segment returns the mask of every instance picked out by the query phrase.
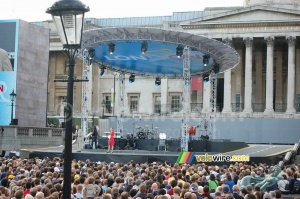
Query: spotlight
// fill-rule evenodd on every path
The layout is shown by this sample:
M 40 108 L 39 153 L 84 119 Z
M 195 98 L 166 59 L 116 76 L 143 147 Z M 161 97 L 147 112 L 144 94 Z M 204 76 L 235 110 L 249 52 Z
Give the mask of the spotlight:
M 101 69 L 100 76 L 102 76 L 105 72 L 105 67 L 102 67 Z
M 135 80 L 135 75 L 133 74 L 131 74 L 129 78 L 129 83 L 133 83 Z
M 146 41 L 143 41 L 141 45 L 141 50 L 142 54 L 145 54 L 148 48 L 148 45 Z
M 219 73 L 219 68 L 220 70 L 219 64 L 215 64 L 213 70 L 214 74 L 217 76 Z
M 108 46 L 108 50 L 110 54 L 113 54 L 115 50 L 115 44 L 113 43 L 109 43 Z
M 93 61 L 95 54 L 95 49 L 91 48 L 88 50 L 88 62 L 90 66 L 93 62 Z
M 88 50 L 88 55 L 90 59 L 93 59 L 95 55 L 95 49 L 91 48 Z
M 209 81 L 209 74 L 204 74 L 203 77 L 203 82 L 206 83 Z
M 203 65 L 206 66 L 208 65 L 210 56 L 208 55 L 204 55 L 203 58 Z
M 183 46 L 182 45 L 178 45 L 178 47 L 176 49 L 176 55 L 179 59 L 183 54 Z
M 161 82 L 161 79 L 160 78 L 156 78 L 155 81 L 155 86 L 160 86 Z

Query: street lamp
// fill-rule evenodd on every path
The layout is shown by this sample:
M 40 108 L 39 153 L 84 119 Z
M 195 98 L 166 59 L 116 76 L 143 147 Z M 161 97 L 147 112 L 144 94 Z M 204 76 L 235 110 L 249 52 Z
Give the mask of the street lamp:
M 103 109 L 102 118 L 104 118 L 104 111 L 106 104 L 104 98 L 103 101 L 101 103 Z
M 16 98 L 16 94 L 13 89 L 11 95 L 10 93 L 11 105 L 11 121 L 10 125 L 14 125 L 13 116 L 13 112 L 14 102 Z
M 63 100 L 64 112 L 64 126 L 66 129 L 66 118 L 67 104 L 67 99 L 65 96 Z
M 63 199 L 70 199 L 71 195 L 71 174 L 72 152 L 72 130 L 73 108 L 73 88 L 75 80 L 74 79 L 74 74 L 75 58 L 77 55 L 78 51 L 81 47 L 82 37 L 84 18 L 84 14 L 89 11 L 89 7 L 85 5 L 79 0 L 59 0 L 46 10 L 46 13 L 51 14 L 64 49 L 65 49 L 68 57 L 68 79 L 65 81 L 68 83 L 67 90 L 67 102 L 69 107 L 67 111 L 68 111 L 68 120 L 66 121 L 65 144 L 64 174 Z

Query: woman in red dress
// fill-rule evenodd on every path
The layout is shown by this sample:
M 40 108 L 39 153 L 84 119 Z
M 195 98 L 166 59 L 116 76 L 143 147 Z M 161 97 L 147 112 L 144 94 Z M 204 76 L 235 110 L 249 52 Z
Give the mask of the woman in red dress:
M 115 141 L 114 137 L 115 139 L 115 135 L 114 128 L 111 128 L 110 135 L 109 133 L 108 139 L 109 137 L 108 144 L 108 149 L 107 153 L 110 151 L 112 154 L 114 147 Z

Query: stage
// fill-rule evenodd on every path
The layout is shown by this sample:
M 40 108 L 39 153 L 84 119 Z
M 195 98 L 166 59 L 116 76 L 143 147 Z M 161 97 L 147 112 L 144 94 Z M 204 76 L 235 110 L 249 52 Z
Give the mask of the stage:
M 153 139 L 126 139 L 116 138 L 115 141 L 115 148 L 120 150 L 129 149 L 133 150 L 133 149 L 149 151 L 167 151 L 180 152 L 180 140 L 176 139 L 165 140 Z M 232 142 L 229 140 L 219 139 L 221 140 L 206 140 L 200 139 L 198 140 L 191 140 L 189 143 L 189 151 L 198 152 L 222 152 L 222 153 L 243 148 L 249 146 L 243 142 Z M 100 144 L 99 149 L 107 149 L 107 138 L 98 138 L 98 143 Z
M 76 152 L 77 150 L 73 144 L 72 155 L 72 159 L 80 160 L 84 160 L 89 159 L 93 162 L 98 162 L 98 161 L 126 163 L 132 160 L 139 163 L 146 162 L 162 162 L 166 161 L 170 163 L 176 163 L 177 160 L 180 153 L 179 151 L 151 150 L 140 149 L 130 150 L 116 150 L 112 153 L 106 153 L 107 149 L 84 149 L 80 152 Z M 203 151 L 199 152 L 193 151 L 195 156 L 208 154 L 211 155 L 216 155 L 221 154 L 229 156 L 238 155 L 246 155 L 250 157 L 250 163 L 255 162 L 256 163 L 260 162 L 270 164 L 277 164 L 284 156 L 286 152 L 291 150 L 293 146 L 291 145 L 266 145 L 254 144 L 246 145 L 237 149 L 230 149 L 229 145 L 230 146 L 238 145 L 236 143 L 227 141 L 223 142 L 209 141 L 211 146 L 210 151 Z M 61 153 L 64 147 L 62 146 L 54 146 L 54 147 L 34 149 L 21 149 L 20 154 L 21 158 L 32 158 L 37 157 L 42 159 L 46 156 L 50 158 L 57 157 L 61 157 Z M 144 140 L 137 143 L 139 144 L 143 144 L 147 143 L 147 145 L 141 145 L 142 148 L 151 146 L 151 142 L 155 147 L 156 140 Z M 207 164 L 213 164 L 220 165 L 229 164 L 232 162 L 224 162 L 221 161 L 217 162 L 204 162 Z M 197 163 L 196 157 L 190 162 L 193 164 Z M 195 143 L 201 143 L 200 141 Z M 226 149 L 223 152 L 222 149 Z M 102 138 L 100 141 L 102 142 Z

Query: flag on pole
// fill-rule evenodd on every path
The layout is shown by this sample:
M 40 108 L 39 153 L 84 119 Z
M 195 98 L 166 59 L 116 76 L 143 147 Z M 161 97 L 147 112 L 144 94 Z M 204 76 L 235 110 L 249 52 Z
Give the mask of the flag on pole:
M 192 78 L 192 90 L 203 90 L 203 77 L 195 77 L 197 78 Z

